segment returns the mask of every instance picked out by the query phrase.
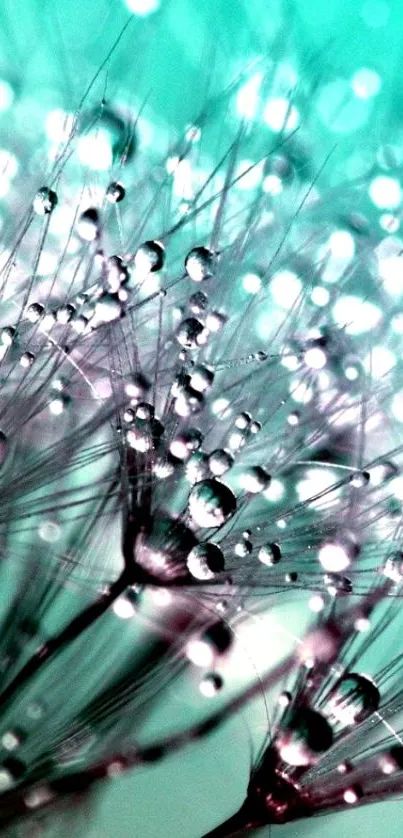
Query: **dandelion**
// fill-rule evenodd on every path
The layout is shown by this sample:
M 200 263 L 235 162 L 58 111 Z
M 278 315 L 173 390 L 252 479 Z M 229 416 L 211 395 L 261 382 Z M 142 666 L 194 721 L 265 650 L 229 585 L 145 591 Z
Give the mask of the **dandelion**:
M 46 163 L 40 170 L 3 152 L 7 202 L 0 280 L 0 539 L 2 584 L 0 660 L 0 826 L 4 831 L 54 812 L 118 775 L 154 766 L 206 739 L 259 695 L 269 708 L 240 811 L 208 835 L 230 835 L 233 831 L 289 821 L 402 793 L 401 658 L 399 647 L 382 652 L 386 632 L 398 635 L 403 572 L 401 545 L 402 453 L 399 406 L 401 353 L 399 324 L 399 249 L 383 214 L 397 213 L 401 199 L 398 175 L 378 162 L 372 176 L 333 186 L 330 175 L 335 148 L 307 153 L 305 129 L 313 96 L 324 120 L 333 125 L 329 109 L 287 63 L 263 58 L 241 70 L 219 95 L 208 100 L 164 147 L 140 143 L 143 105 L 124 106 L 109 95 L 107 69 L 130 25 L 131 19 L 76 105 L 46 114 L 43 139 L 36 139 Z M 163 729 L 153 722 L 160 696 L 176 684 L 190 691 L 191 716 Z M 369 70 L 354 74 L 351 91 L 366 109 L 381 90 L 379 76 Z M 231 138 L 212 152 L 212 138 L 224 113 L 231 113 Z M 158 21 L 159 4 L 130 4 L 132 14 Z M 297 627 L 280 618 L 282 606 L 303 603 Z M 259 662 L 241 672 L 239 653 L 251 649 Z M 343 129 L 338 81 L 335 132 Z M 373 665 L 377 647 L 383 664 Z

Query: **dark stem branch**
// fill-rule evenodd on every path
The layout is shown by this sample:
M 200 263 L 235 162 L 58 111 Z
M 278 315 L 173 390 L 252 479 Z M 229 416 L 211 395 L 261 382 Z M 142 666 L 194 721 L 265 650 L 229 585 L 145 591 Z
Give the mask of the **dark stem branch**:
M 52 637 L 36 651 L 7 686 L 0 694 L 0 707 L 3 708 L 15 695 L 18 690 L 26 685 L 30 680 L 49 660 L 53 658 L 68 645 L 79 637 L 97 621 L 109 608 L 113 603 L 126 589 L 130 582 L 127 572 L 123 571 L 120 577 L 110 586 L 108 590 L 71 620 L 60 632 Z

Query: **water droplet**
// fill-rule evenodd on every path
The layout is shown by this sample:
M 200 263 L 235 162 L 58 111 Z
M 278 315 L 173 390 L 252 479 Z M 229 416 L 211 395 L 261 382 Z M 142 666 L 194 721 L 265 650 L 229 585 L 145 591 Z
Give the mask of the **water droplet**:
M 203 343 L 202 336 L 204 332 L 204 327 L 202 322 L 195 318 L 188 318 L 183 320 L 177 330 L 176 335 L 176 339 L 180 345 L 187 349 L 196 349 Z
M 207 479 L 195 485 L 191 491 L 189 498 L 189 513 L 196 524 L 201 527 L 216 527 L 220 526 L 233 515 L 236 509 L 236 500 L 232 491 L 223 483 L 214 479 Z
M 212 272 L 214 261 L 214 255 L 212 251 L 203 246 L 199 246 L 192 249 L 188 254 L 185 260 L 185 268 L 188 275 L 194 282 L 201 282 L 212 277 Z
M 41 215 L 49 215 L 54 209 L 58 202 L 57 193 L 47 187 L 42 187 L 37 192 L 33 201 L 33 208 L 36 214 Z
M 207 581 L 213 579 L 216 575 L 221 573 L 224 569 L 224 556 L 219 546 L 210 542 L 202 542 L 194 547 L 187 557 L 187 566 L 192 576 L 201 581 Z
M 99 213 L 96 208 L 90 207 L 79 216 L 77 223 L 77 231 L 79 236 L 83 241 L 92 242 L 98 238 L 100 233 L 100 224 Z
M 119 182 L 111 182 L 108 186 L 106 192 L 106 197 L 109 202 L 114 204 L 120 202 L 124 199 L 125 195 L 125 189 L 123 185 Z

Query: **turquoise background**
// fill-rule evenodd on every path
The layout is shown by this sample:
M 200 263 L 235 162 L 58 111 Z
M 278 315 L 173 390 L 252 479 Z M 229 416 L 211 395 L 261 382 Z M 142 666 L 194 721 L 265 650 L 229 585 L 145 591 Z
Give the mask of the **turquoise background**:
M 355 131 L 347 119 L 341 132 L 324 125 L 317 113 L 309 114 L 312 144 L 320 158 L 336 140 L 335 178 L 341 178 L 341 166 L 353 154 L 358 170 L 363 159 L 394 131 L 398 137 L 403 124 L 403 8 L 401 0 L 366 0 L 297 0 L 293 3 L 262 0 L 162 0 L 160 11 L 146 19 L 135 19 L 108 64 L 108 96 L 136 106 L 147 98 L 148 115 L 171 136 L 194 118 L 209 95 L 221 90 L 246 63 L 265 53 L 277 34 L 274 56 L 284 55 L 300 67 L 300 74 L 307 91 L 336 78 L 349 78 L 359 66 L 376 70 L 382 79 L 382 90 Z M 241 804 L 250 769 L 250 743 L 264 717 L 260 706 L 232 720 L 219 733 L 154 767 L 114 781 L 70 820 L 57 820 L 49 828 L 49 835 L 60 836 L 67 834 L 92 838 L 197 838 Z M 20 0 L 3 0 L 0 12 L 0 74 L 15 86 L 34 133 L 48 107 L 73 109 L 129 16 L 122 0 Z M 261 832 L 276 838 L 322 838 L 343 838 L 360 832 L 361 837 L 376 835 L 398 838 L 403 834 L 402 803 L 397 801 Z M 179 694 L 167 696 L 159 711 L 166 724 L 186 708 L 186 698 Z M 296 626 L 304 611 L 302 603 L 291 606 Z M 223 131 L 232 129 L 230 118 Z

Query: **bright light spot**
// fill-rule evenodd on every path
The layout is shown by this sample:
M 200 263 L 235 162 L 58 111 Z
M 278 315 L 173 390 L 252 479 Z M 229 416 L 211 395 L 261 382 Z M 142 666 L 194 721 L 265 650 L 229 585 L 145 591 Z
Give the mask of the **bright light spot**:
M 355 620 L 354 626 L 355 630 L 360 633 L 364 633 L 370 630 L 371 626 L 370 620 L 368 618 L 364 617 L 360 617 Z
M 96 132 L 80 137 L 77 144 L 77 152 L 78 158 L 82 164 L 95 171 L 104 171 L 109 169 L 113 163 L 113 156 L 109 134 L 101 128 L 97 128 Z
M 317 370 L 323 369 L 327 362 L 327 356 L 325 352 L 319 347 L 311 347 L 305 352 L 304 357 L 304 363 L 312 369 Z
M 310 402 L 313 396 L 313 391 L 309 384 L 303 381 L 293 382 L 290 384 L 289 391 L 292 399 L 297 403 L 306 404 Z
M 379 379 L 386 375 L 392 370 L 396 363 L 396 357 L 390 350 L 382 346 L 374 346 L 371 351 L 364 359 L 364 366 L 367 372 L 375 379 Z
M 151 595 L 153 602 L 159 607 L 166 607 L 171 604 L 172 600 L 172 594 L 167 589 L 161 588 L 156 588 L 152 590 Z
M 158 9 L 160 4 L 160 0 L 125 0 L 128 10 L 134 14 L 141 17 L 146 16 L 154 12 Z
M 279 195 L 283 190 L 283 184 L 281 179 L 278 175 L 274 174 L 270 174 L 265 177 L 262 184 L 262 188 L 264 192 L 273 196 Z
M 272 481 L 268 488 L 262 492 L 262 496 L 267 500 L 271 502 L 276 502 L 280 501 L 283 497 L 285 493 L 285 489 L 284 485 L 280 480 L 276 479 L 272 479 Z
M 58 264 L 58 259 L 57 254 L 51 251 L 42 251 L 40 256 L 37 270 L 39 275 L 44 276 L 49 275 L 55 272 Z
M 369 194 L 372 201 L 379 209 L 395 209 L 400 205 L 402 198 L 401 188 L 399 182 L 394 178 L 382 175 L 379 175 L 372 180 L 369 189 Z
M 10 108 L 14 100 L 14 92 L 12 88 L 8 82 L 4 80 L 0 80 L 0 112 L 4 112 Z
M 52 400 L 49 405 L 49 409 L 52 414 L 52 415 L 57 416 L 61 415 L 63 413 L 64 407 L 64 403 L 62 399 L 61 398 L 57 398 L 57 399 Z
M 268 101 L 264 109 L 263 118 L 265 122 L 273 132 L 278 132 L 285 130 L 293 130 L 299 125 L 299 114 L 296 108 L 286 98 L 273 98 Z
M 330 294 L 328 290 L 322 286 L 315 286 L 312 290 L 311 295 L 311 299 L 314 304 L 320 307 L 325 307 L 328 303 L 330 298 Z
M 331 252 L 331 255 L 337 258 L 350 261 L 354 257 L 355 251 L 355 242 L 353 236 L 348 231 L 338 230 L 331 234 L 328 241 L 328 246 Z
M 221 419 L 227 418 L 230 414 L 230 401 L 224 397 L 220 397 L 213 401 L 211 408 L 213 414 L 217 416 Z
M 309 765 L 310 757 L 308 753 L 306 752 L 302 743 L 285 743 L 279 747 L 279 754 L 282 760 L 293 766 L 304 766 Z
M 300 503 L 308 502 L 319 494 L 326 493 L 330 491 L 336 482 L 336 477 L 334 472 L 330 469 L 317 467 L 308 469 L 303 479 L 297 482 L 296 486 L 296 490 Z M 310 505 L 313 507 L 324 508 L 328 503 L 328 498 L 322 496 L 315 501 L 311 501 Z M 333 493 L 332 500 L 336 497 Z
M 257 294 L 261 287 L 261 281 L 260 277 L 256 274 L 252 273 L 248 273 L 243 276 L 242 283 L 244 290 L 248 293 L 253 294 Z
M 263 78 L 263 74 L 259 72 L 252 76 L 239 90 L 236 97 L 236 108 L 238 115 L 245 119 L 252 120 L 256 115 L 259 104 L 259 95 L 261 83 Z
M 195 665 L 201 667 L 210 667 L 214 659 L 214 653 L 212 648 L 204 639 L 192 639 L 187 643 L 186 650 L 186 657 Z
M 353 788 L 351 788 L 346 790 L 343 794 L 343 798 L 346 803 L 351 805 L 356 803 L 358 800 L 358 796 L 356 792 Z
M 382 317 L 382 310 L 370 302 L 354 296 L 347 295 L 339 298 L 332 309 L 333 318 L 338 326 L 344 328 L 347 334 L 356 335 L 365 333 L 374 329 L 379 323 Z
M 237 188 L 241 190 L 250 190 L 256 188 L 261 182 L 262 179 L 263 163 L 255 163 L 251 160 L 244 160 L 239 163 L 235 175 L 237 179 L 236 184 Z
M 40 538 L 45 541 L 49 543 L 53 543 L 57 541 L 60 537 L 61 533 L 61 528 L 57 523 L 50 521 L 43 521 L 40 525 L 38 529 L 38 533 Z
M 358 379 L 359 375 L 359 372 L 356 366 L 350 365 L 352 366 L 347 366 L 344 372 L 345 377 L 350 381 L 354 381 Z
M 45 121 L 45 131 L 48 138 L 54 144 L 64 143 L 68 141 L 72 133 L 74 125 L 74 116 L 71 114 L 60 109 L 56 109 L 49 112 Z
M 134 616 L 135 610 L 133 604 L 125 597 L 118 597 L 113 604 L 112 608 L 116 616 L 122 619 L 128 619 Z
M 325 605 L 325 603 L 323 599 L 320 595 L 313 595 L 309 601 L 309 609 L 315 613 L 320 613 L 323 609 Z
M 326 571 L 338 573 L 348 568 L 350 564 L 350 558 L 344 547 L 342 545 L 335 543 L 324 544 L 319 550 L 318 557 L 321 564 Z
M 287 310 L 293 307 L 299 299 L 302 289 L 302 282 L 294 272 L 285 269 L 278 272 L 273 276 L 270 285 L 270 290 L 274 300 L 278 306 Z
M 355 72 L 352 78 L 351 83 L 352 88 L 356 96 L 362 99 L 367 99 L 377 95 L 381 88 L 381 79 L 378 73 L 373 70 L 366 68 L 361 68 Z
M 173 191 L 175 196 L 183 200 L 191 199 L 193 195 L 192 180 L 193 173 L 191 165 L 188 159 L 170 158 L 176 163 L 172 163 L 173 167 L 171 172 L 169 172 L 173 177 Z

